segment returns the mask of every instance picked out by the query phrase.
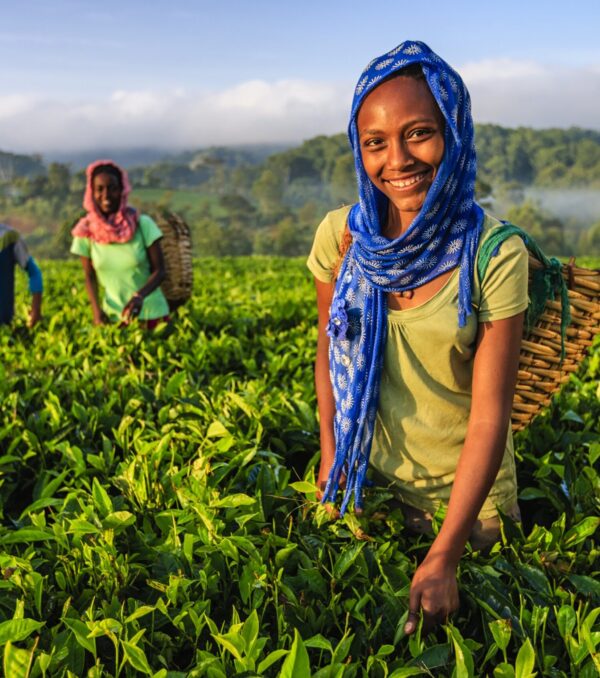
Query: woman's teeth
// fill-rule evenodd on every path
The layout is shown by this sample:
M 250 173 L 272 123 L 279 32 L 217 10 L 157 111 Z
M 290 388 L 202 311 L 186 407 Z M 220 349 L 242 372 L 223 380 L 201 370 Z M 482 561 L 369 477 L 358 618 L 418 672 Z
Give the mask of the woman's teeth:
M 396 188 L 403 188 L 408 187 L 420 181 L 425 176 L 425 172 L 414 175 L 408 179 L 402 180 L 388 180 L 389 184 Z

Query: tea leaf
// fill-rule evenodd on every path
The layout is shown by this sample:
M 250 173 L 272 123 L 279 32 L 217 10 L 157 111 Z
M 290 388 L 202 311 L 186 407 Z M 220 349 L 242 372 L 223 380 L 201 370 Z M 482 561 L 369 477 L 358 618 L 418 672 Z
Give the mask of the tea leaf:
M 300 635 L 296 628 L 294 631 L 294 640 L 287 656 L 282 666 L 279 678 L 310 678 L 311 674 L 309 659 L 307 651 Z
M 456 678 L 473 678 L 474 674 L 474 664 L 472 654 L 457 628 L 449 623 L 446 628 L 449 638 L 452 642 L 454 649 L 456 664 Z
M 95 656 L 96 656 L 96 643 L 95 638 L 89 637 L 90 630 L 85 623 L 79 620 L 70 618 L 63 618 L 63 622 L 73 633 L 77 641 L 83 648 L 87 650 Z
M 511 638 L 512 628 L 510 620 L 500 619 L 489 623 L 488 625 L 491 631 L 495 641 L 501 651 L 505 651 Z
M 28 678 L 30 674 L 30 670 L 33 657 L 33 650 L 22 649 L 13 646 L 11 642 L 7 642 L 4 649 L 3 662 L 4 676 L 7 678 Z
M 18 642 L 23 640 L 34 632 L 40 630 L 45 624 L 45 622 L 39 622 L 32 619 L 14 619 L 0 622 L 0 645 L 10 642 Z
M 528 637 L 522 645 L 518 652 L 515 667 L 515 678 L 533 678 L 536 674 L 533 670 L 535 663 L 535 653 L 531 642 Z
M 125 657 L 132 667 L 138 671 L 152 676 L 153 672 L 148 663 L 146 655 L 142 649 L 133 644 L 126 641 L 122 641 L 121 644 L 122 645 Z

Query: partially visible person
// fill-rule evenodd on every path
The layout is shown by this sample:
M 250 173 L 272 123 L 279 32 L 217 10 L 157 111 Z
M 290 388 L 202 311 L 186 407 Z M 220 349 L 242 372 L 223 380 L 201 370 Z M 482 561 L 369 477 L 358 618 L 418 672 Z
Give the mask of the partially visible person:
M 82 204 L 87 214 L 78 221 L 72 231 L 73 239 L 71 252 L 80 256 L 85 276 L 86 289 L 90 300 L 94 324 L 98 325 L 110 322 L 119 322 L 127 324 L 137 317 L 150 330 L 162 321 L 168 321 L 168 304 L 160 288 L 165 275 L 163 257 L 159 241 L 163 234 L 150 216 L 140 214 L 126 203 L 131 189 L 126 171 L 110 160 L 98 160 L 87 167 L 86 174 L 86 188 Z M 99 303 L 98 282 L 104 288 L 104 298 Z
M 32 295 L 32 301 L 28 325 L 33 328 L 41 319 L 41 314 L 43 283 L 41 272 L 34 259 L 29 253 L 23 239 L 15 230 L 4 224 L 0 224 L 0 325 L 10 323 L 14 315 L 14 270 L 17 263 L 29 276 L 29 290 Z

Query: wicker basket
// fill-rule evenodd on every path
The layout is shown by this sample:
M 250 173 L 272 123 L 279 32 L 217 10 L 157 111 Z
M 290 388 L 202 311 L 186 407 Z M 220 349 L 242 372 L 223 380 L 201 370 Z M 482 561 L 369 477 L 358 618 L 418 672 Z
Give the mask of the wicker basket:
M 576 267 L 573 259 L 562 267 L 562 274 L 567 286 L 570 305 L 571 321 L 566 333 L 563 358 L 561 336 L 561 300 L 548 300 L 541 315 L 531 328 L 525 331 L 521 346 L 518 376 L 511 417 L 512 430 L 516 432 L 526 427 L 543 408 L 549 405 L 552 397 L 568 379 L 570 374 L 577 371 L 596 335 L 600 333 L 600 271 Z M 339 244 L 339 257 L 334 268 L 334 280 L 338 273 L 343 259 L 353 240 L 347 224 Z M 535 271 L 543 268 L 544 264 L 530 252 L 529 261 L 529 275 L 530 283 Z
M 600 333 L 600 271 L 575 267 L 573 261 L 562 266 L 562 274 L 568 287 L 571 317 L 564 346 L 565 354 L 561 361 L 561 301 L 547 301 L 544 311 L 536 323 L 524 337 L 522 342 L 518 378 L 513 405 L 512 418 L 513 431 L 522 430 L 545 407 L 549 404 L 552 397 L 568 379 L 570 374 L 577 371 L 596 334 Z M 529 264 L 530 280 L 534 271 L 544 265 L 530 254 Z
M 183 219 L 176 214 L 169 212 L 162 212 L 153 216 L 163 234 L 161 245 L 164 260 L 166 276 L 161 288 L 169 304 L 169 308 L 172 312 L 191 297 L 193 284 L 192 246 L 190 229 Z

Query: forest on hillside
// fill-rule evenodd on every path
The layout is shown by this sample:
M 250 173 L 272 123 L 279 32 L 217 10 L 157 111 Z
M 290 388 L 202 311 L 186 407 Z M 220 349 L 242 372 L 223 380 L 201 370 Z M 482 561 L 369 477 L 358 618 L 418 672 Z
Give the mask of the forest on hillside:
M 287 150 L 264 148 L 211 148 L 174 155 L 156 163 L 128 168 L 134 190 L 130 201 L 141 210 L 149 213 L 164 208 L 179 212 L 192 227 L 196 255 L 236 255 L 259 254 L 301 255 L 308 252 L 316 226 L 327 210 L 356 201 L 354 165 L 345 134 L 319 136 Z M 476 125 L 479 170 L 477 188 L 477 199 L 496 215 L 510 220 L 528 230 L 550 255 L 600 254 L 600 132 L 575 128 L 538 130 L 527 128 L 508 129 L 495 125 Z M 70 227 L 80 214 L 85 174 L 64 163 L 43 164 L 42 157 L 0 153 L 0 219 L 22 229 L 33 252 L 44 257 L 65 257 L 68 251 Z

